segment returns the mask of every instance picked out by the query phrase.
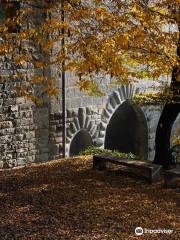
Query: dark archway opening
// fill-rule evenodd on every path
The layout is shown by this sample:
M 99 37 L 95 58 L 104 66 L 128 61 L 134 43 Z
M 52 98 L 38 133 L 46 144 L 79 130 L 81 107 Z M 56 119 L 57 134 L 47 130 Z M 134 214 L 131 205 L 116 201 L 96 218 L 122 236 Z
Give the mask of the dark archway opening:
M 75 156 L 79 155 L 80 151 L 83 151 L 84 150 L 89 146 L 93 144 L 92 139 L 90 135 L 87 130 L 81 129 L 83 130 L 81 130 L 75 134 L 75 135 L 70 145 L 70 150 L 69 155 L 71 156 Z
M 121 152 L 126 152 L 126 153 L 130 152 L 137 155 L 141 159 L 147 159 L 148 151 L 148 132 L 147 123 L 144 114 L 140 108 L 131 101 L 127 100 L 119 106 L 112 116 L 106 130 L 105 143 L 105 149 L 117 150 Z

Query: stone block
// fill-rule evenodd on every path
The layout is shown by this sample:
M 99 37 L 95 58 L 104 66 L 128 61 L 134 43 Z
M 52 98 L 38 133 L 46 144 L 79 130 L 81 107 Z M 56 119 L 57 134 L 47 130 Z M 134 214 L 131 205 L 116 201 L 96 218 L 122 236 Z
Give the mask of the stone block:
M 29 156 L 26 158 L 28 163 L 36 162 L 35 161 L 35 156 Z
M 63 139 L 62 137 L 55 137 L 54 142 L 57 143 L 62 143 Z
M 26 133 L 25 134 L 25 138 L 28 139 L 35 138 L 36 134 L 35 135 L 35 131 L 30 131 Z
M 12 128 L 13 126 L 12 122 L 10 121 L 3 121 L 5 122 L 1 122 L 0 125 L 0 129 L 8 128 Z
M 82 99 L 80 97 L 77 97 L 73 98 L 73 100 L 71 99 L 68 100 L 72 103 L 71 104 L 69 107 L 70 109 L 71 107 L 74 108 L 79 109 L 77 108 L 82 107 Z
M 24 134 L 17 134 L 19 135 L 14 135 L 13 138 L 13 140 L 18 141 L 22 141 L 24 138 Z
M 1 136 L 0 139 L 1 144 L 5 144 L 12 143 L 13 137 L 15 136 L 8 135 L 6 136 Z
M 18 97 L 16 98 L 16 102 L 19 106 L 21 104 L 25 104 L 26 101 L 24 97 Z
M 30 105 L 26 104 L 20 104 L 19 107 L 20 112 L 21 111 L 28 110 L 30 107 Z
M 19 152 L 21 153 L 17 153 L 16 156 L 18 159 L 25 158 L 26 159 L 28 154 L 26 153 L 28 152 Z
M 21 158 L 17 158 L 17 162 L 16 166 L 21 166 L 26 165 L 27 161 L 27 159 L 25 158 L 19 157 Z
M 5 166 L 6 165 L 10 168 L 16 167 L 18 164 L 18 160 L 16 159 L 8 159 L 10 160 L 6 160 Z M 24 165 L 24 162 L 21 164 Z

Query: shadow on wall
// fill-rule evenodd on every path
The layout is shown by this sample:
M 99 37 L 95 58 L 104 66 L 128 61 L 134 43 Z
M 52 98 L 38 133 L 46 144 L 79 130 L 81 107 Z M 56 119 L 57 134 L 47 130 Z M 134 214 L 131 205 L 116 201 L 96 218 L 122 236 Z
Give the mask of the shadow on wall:
M 131 100 L 127 100 L 121 104 L 116 110 L 112 116 L 110 120 L 106 130 L 105 143 L 105 149 L 117 150 L 121 152 L 127 152 L 125 153 L 131 152 L 137 155 L 141 159 L 147 159 L 148 151 L 148 129 L 146 119 L 142 110 L 135 104 Z

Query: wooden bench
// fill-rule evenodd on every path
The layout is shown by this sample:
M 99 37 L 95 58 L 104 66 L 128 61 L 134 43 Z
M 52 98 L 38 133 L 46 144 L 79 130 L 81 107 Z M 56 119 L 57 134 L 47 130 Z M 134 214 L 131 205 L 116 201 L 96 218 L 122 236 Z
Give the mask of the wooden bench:
M 180 167 L 177 167 L 170 170 L 167 170 L 164 175 L 165 185 L 167 187 L 177 188 L 179 187 L 180 189 Z
M 108 162 L 119 165 L 126 166 L 128 169 L 133 170 L 133 173 L 144 178 L 149 182 L 152 183 L 158 181 L 160 178 L 162 167 L 162 166 L 151 163 L 153 162 L 147 161 L 140 161 L 136 160 L 120 159 L 115 157 L 109 156 L 108 157 L 106 156 L 95 155 L 94 157 L 93 155 L 93 169 L 100 170 L 106 170 L 106 163 Z

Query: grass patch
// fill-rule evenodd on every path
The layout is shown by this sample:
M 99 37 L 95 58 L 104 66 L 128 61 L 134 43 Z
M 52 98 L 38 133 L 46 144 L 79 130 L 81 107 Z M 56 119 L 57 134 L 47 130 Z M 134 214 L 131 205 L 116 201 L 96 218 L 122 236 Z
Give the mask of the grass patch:
M 131 153 L 126 153 L 117 151 L 117 150 L 101 149 L 94 146 L 90 146 L 85 150 L 80 152 L 80 155 L 96 155 L 107 156 L 111 156 L 123 159 L 139 159 L 137 158 L 139 157 L 134 154 L 130 152 Z

